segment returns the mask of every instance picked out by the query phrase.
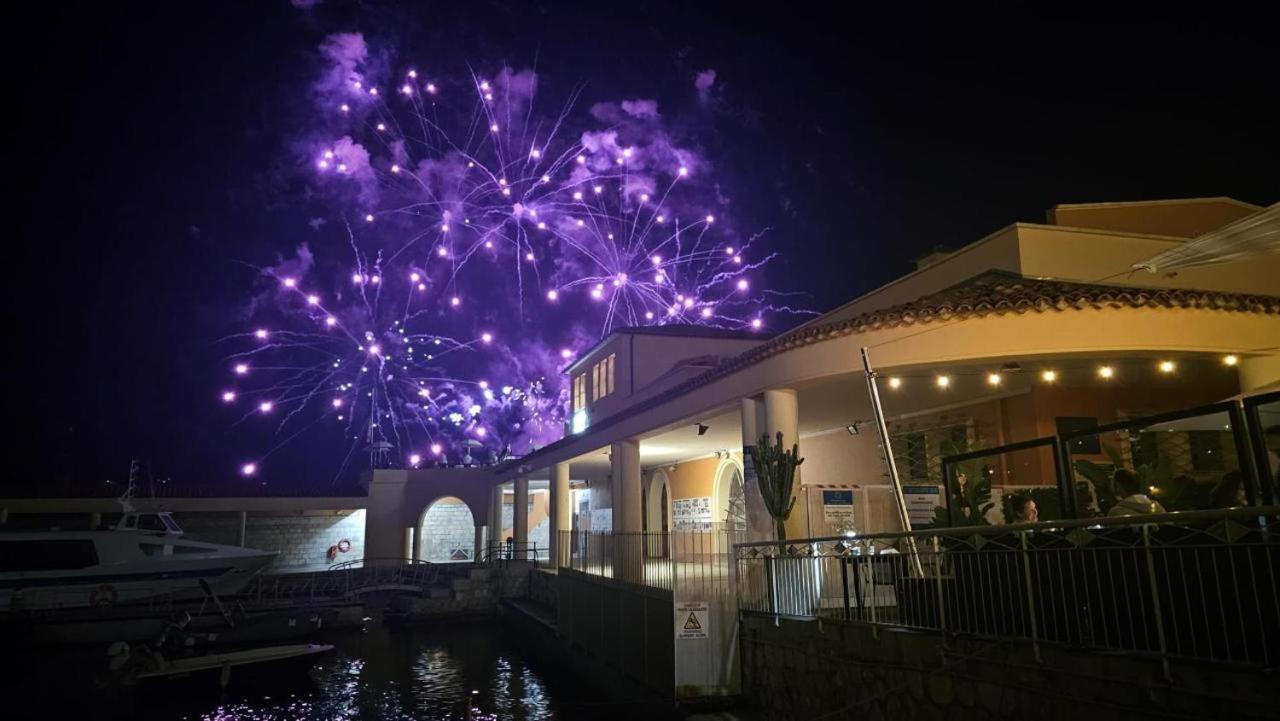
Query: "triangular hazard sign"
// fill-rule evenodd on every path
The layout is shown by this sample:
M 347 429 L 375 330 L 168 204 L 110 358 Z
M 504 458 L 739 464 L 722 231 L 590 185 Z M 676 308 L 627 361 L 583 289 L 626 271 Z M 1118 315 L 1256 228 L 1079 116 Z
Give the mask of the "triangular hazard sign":
M 697 619 L 695 613 L 691 612 L 683 627 L 683 630 L 702 630 L 702 626 Z

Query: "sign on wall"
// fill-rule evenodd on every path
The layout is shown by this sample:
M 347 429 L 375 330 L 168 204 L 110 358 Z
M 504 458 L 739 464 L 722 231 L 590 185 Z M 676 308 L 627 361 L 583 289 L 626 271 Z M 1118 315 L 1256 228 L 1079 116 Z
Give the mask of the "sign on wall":
M 676 639 L 704 639 L 708 637 L 709 621 L 708 604 L 704 601 L 690 601 L 677 604 L 675 609 Z
M 913 527 L 917 525 L 925 526 L 931 524 L 934 516 L 935 508 L 942 505 L 940 487 L 935 485 L 912 485 L 903 487 L 903 494 L 909 519 Z
M 613 513 L 611 508 L 604 508 L 602 509 L 592 509 L 590 517 L 590 530 L 594 532 L 608 532 L 612 530 Z
M 845 490 L 822 490 L 823 518 L 828 528 L 834 530 L 851 530 L 855 528 L 854 505 L 854 489 Z
M 713 518 L 711 497 L 677 498 L 672 503 L 672 518 L 674 530 L 683 531 L 710 531 Z

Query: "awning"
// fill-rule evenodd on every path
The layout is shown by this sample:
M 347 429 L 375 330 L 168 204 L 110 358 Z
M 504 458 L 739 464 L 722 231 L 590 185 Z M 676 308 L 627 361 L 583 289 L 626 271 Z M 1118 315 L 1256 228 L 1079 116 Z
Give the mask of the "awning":
M 1133 268 L 1155 273 L 1197 266 L 1243 260 L 1260 255 L 1280 253 L 1280 202 L 1259 212 L 1217 229 L 1210 231 L 1175 248 L 1134 264 Z

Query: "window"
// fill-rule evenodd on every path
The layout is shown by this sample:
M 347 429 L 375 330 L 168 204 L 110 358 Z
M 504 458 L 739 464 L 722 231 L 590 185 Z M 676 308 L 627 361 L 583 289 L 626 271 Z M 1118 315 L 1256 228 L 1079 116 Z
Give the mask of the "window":
M 155 514 L 144 514 L 139 516 L 138 526 L 139 530 L 152 531 L 159 531 L 163 532 L 169 530 L 166 526 L 159 515 Z
M 929 480 L 926 439 L 924 433 L 915 433 L 904 436 L 906 461 L 907 477 L 913 480 L 925 481 Z
M 616 376 L 615 372 L 616 360 L 616 354 L 610 354 L 609 356 L 594 365 L 592 369 L 593 389 L 592 402 L 596 401 L 613 393 L 616 388 Z
M 1097 427 L 1098 423 L 1096 417 L 1056 417 L 1055 421 L 1057 434 L 1063 435 L 1079 431 L 1083 431 Z M 1096 435 L 1090 435 L 1071 440 L 1068 445 L 1073 453 L 1098 455 L 1102 453 L 1100 438 Z
M 572 409 L 575 412 L 583 410 L 586 406 L 586 379 L 585 374 L 574 377 L 573 386 Z
M 1188 432 L 1189 449 L 1192 468 L 1196 471 L 1222 471 L 1226 469 L 1223 447 L 1223 433 L 1216 431 L 1193 430 Z

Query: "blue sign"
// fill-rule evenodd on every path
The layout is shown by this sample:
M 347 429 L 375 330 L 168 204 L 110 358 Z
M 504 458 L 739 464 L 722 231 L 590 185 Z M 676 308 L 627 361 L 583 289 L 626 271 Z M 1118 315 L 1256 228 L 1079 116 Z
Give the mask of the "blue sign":
M 822 490 L 822 499 L 823 505 L 845 505 L 852 506 L 853 502 L 854 490 Z

